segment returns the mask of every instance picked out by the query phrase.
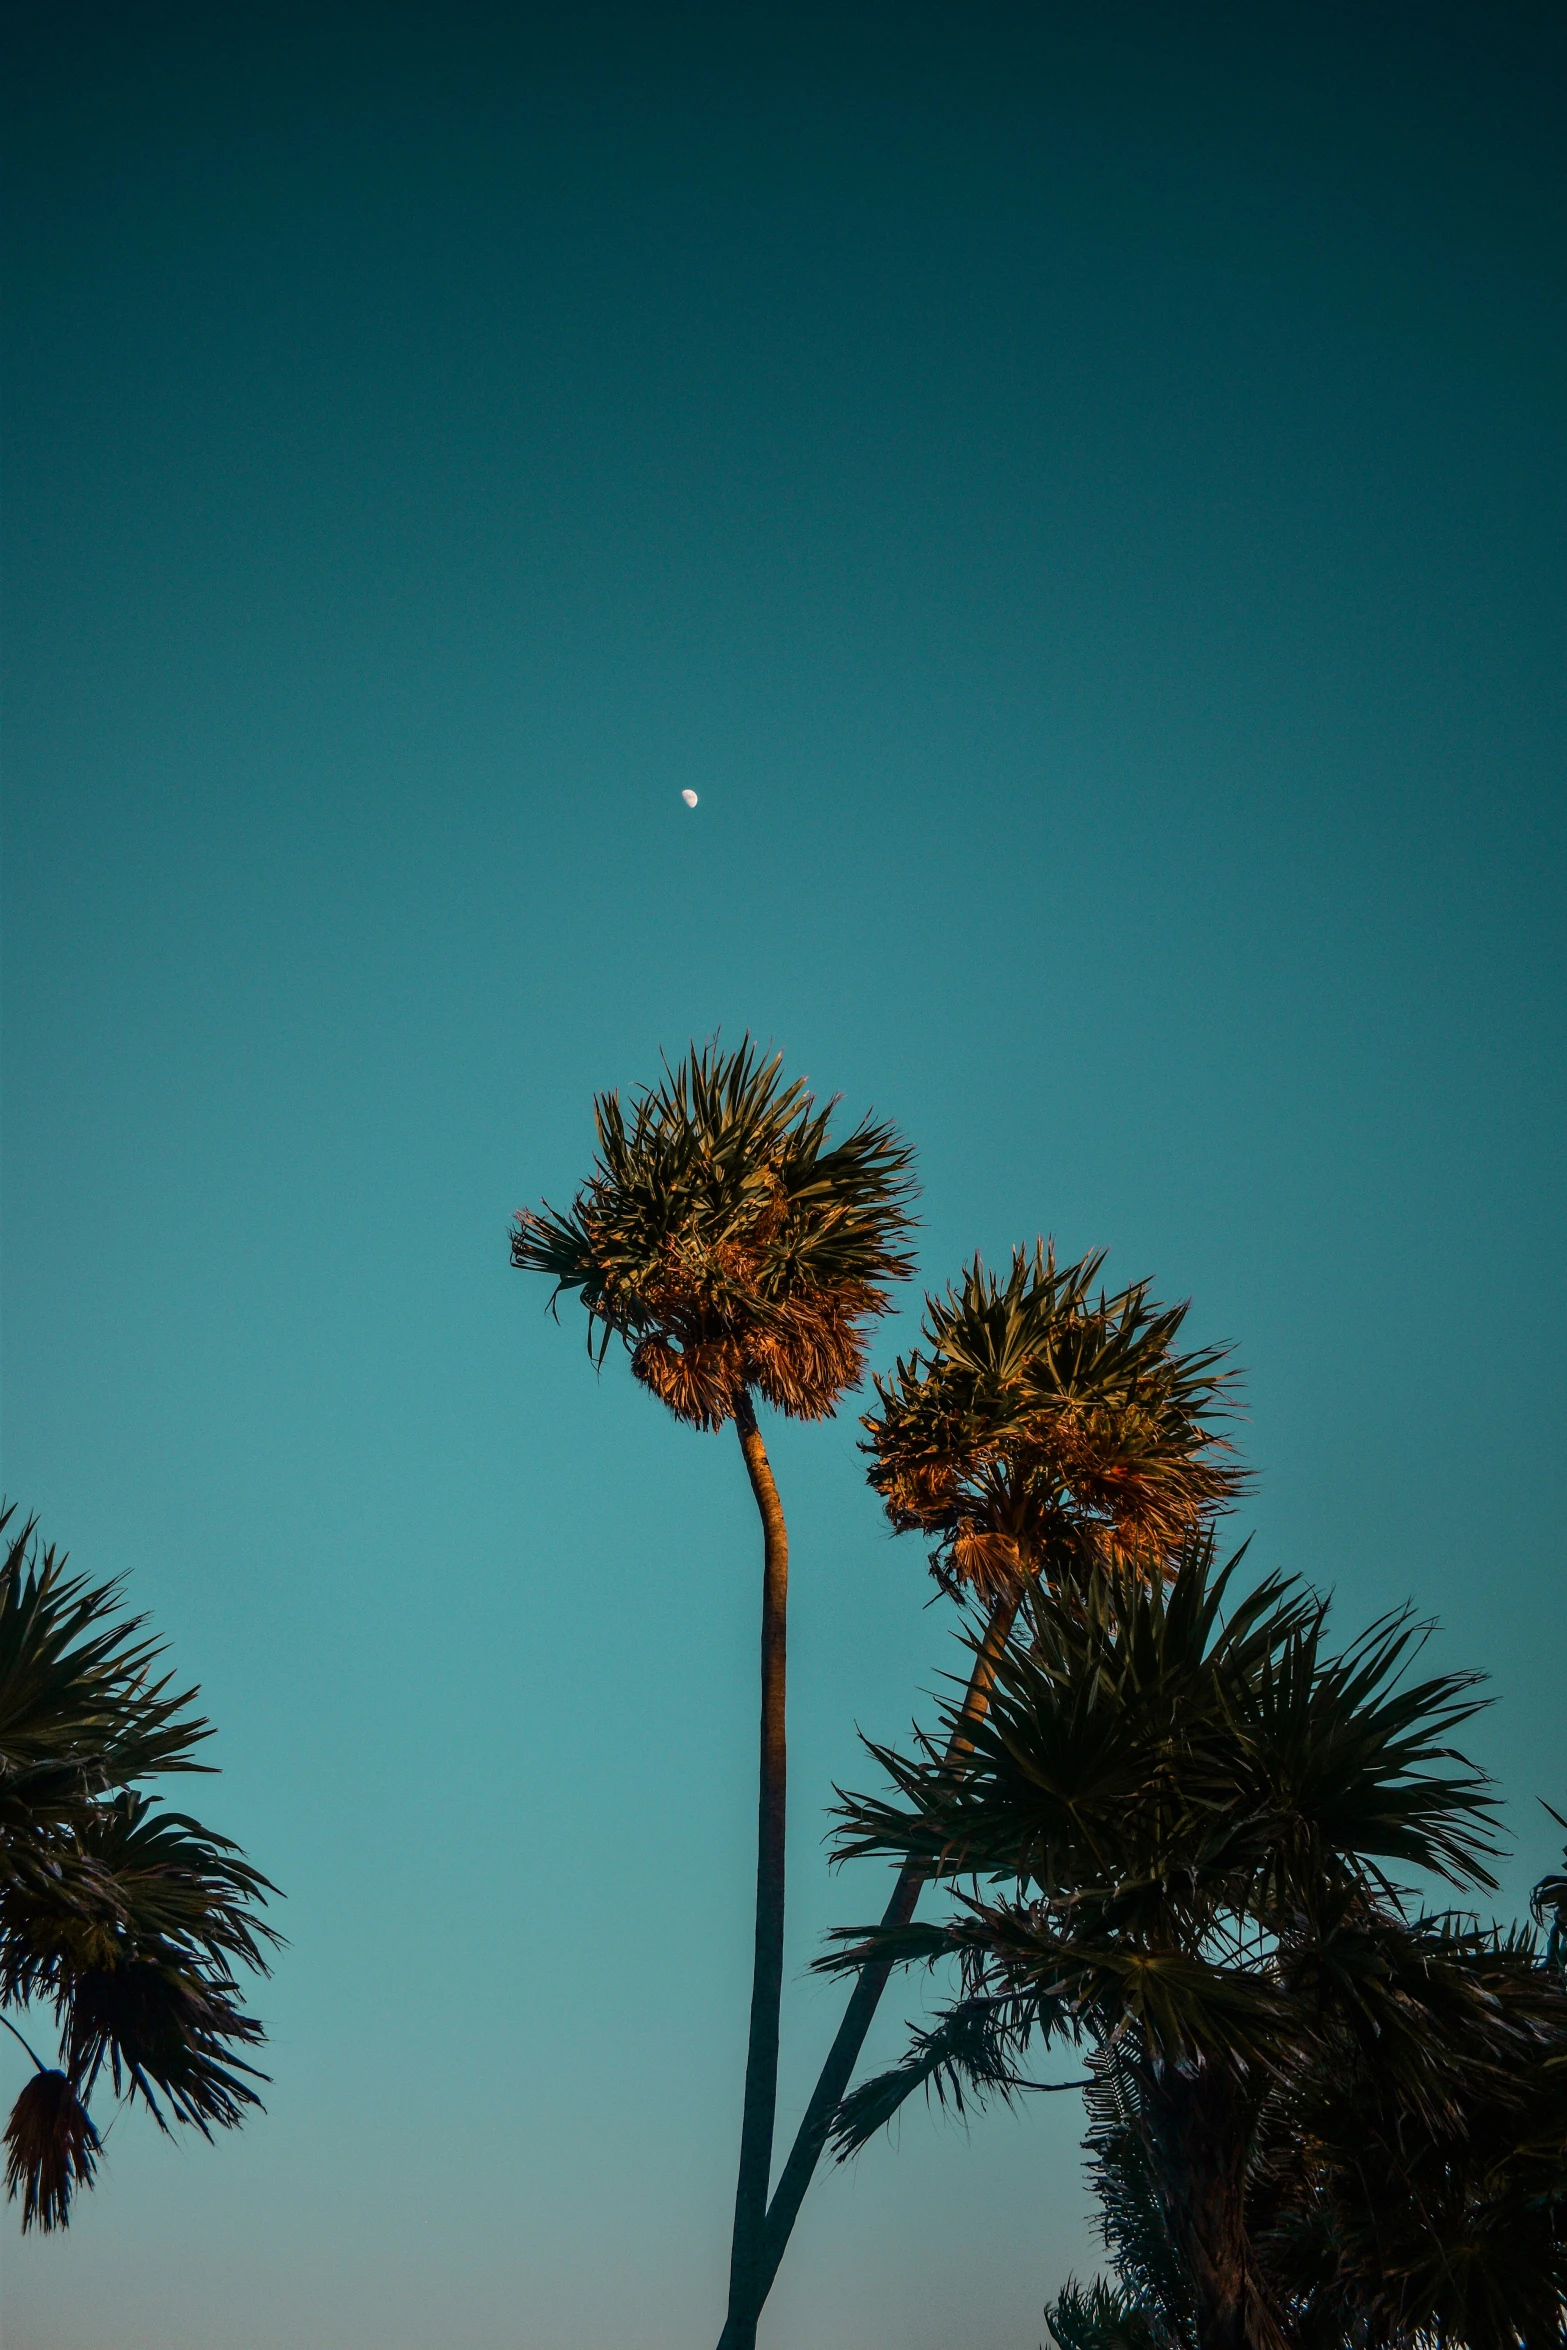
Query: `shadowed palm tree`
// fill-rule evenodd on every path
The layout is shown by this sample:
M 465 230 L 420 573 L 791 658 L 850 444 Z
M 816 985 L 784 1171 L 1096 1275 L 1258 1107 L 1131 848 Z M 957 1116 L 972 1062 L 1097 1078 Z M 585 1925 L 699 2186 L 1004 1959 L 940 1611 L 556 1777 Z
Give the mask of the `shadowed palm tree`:
M 1247 2184 L 1247 2229 L 1265 2288 L 1288 2337 L 1303 2350 L 1332 2350 L 1349 2341 L 1370 2350 L 1410 2350 L 1434 2342 L 1483 2350 L 1562 2343 L 1567 2310 L 1567 1990 L 1527 1933 L 1483 1931 L 1466 1919 L 1432 1920 L 1418 1942 L 1419 2062 L 1411 2067 L 1405 2051 L 1342 2029 L 1319 2034 L 1298 2072 L 1269 2087 Z
M 961 1992 L 895 2068 L 852 2093 L 837 2118 L 840 2150 L 862 2146 L 919 2087 L 961 2108 L 1034 2085 L 1020 2068 L 1031 2043 L 1085 2043 L 1112 2084 L 1185 2286 L 1188 2338 L 1202 2350 L 1272 2350 L 1298 2330 L 1276 2251 L 1261 2244 L 1254 2183 L 1278 2144 L 1279 2097 L 1374 2079 L 1389 2119 L 1462 2136 L 1471 2100 L 1501 2077 L 1523 2078 L 1565 2047 L 1561 1990 L 1529 1956 L 1450 1919 L 1413 1912 L 1391 1872 L 1414 1870 L 1462 1887 L 1491 1887 L 1493 1794 L 1451 1743 L 1475 1707 L 1470 1674 L 1405 1680 L 1420 1634 L 1404 1617 L 1384 1619 L 1341 1655 L 1326 1648 L 1326 1602 L 1272 1577 L 1224 1612 L 1232 1570 L 1215 1571 L 1206 1537 L 1188 1547 L 1170 1584 L 1099 1564 L 1077 1588 L 1036 1585 L 995 1670 L 989 1710 L 957 1764 L 930 1741 L 912 1759 L 875 1747 L 897 1799 L 844 1798 L 843 1854 L 890 1854 L 966 1887 L 946 1922 L 859 1931 L 829 1966 L 956 1962 Z M 1165 2311 L 1172 2339 L 1182 2339 L 1182 2309 Z
M 1410 2069 L 1407 2041 L 1348 2029 L 1328 2004 L 1262 2087 L 1244 2185 L 1244 2227 L 1262 2296 L 1294 2350 L 1508 2349 L 1561 2342 L 1567 2289 L 1567 1995 L 1554 1960 L 1527 1935 L 1484 1932 L 1462 1918 L 1439 1918 L 1404 1942 L 1404 1956 L 1415 1956 L 1419 2063 Z M 1197 2340 L 1195 2294 L 1172 2225 L 1134 2069 L 1112 2048 L 1094 2063 L 1088 2101 L 1090 2170 L 1118 2288 L 1068 2286 L 1046 2317 L 1062 2350 L 1192 2350 Z
M 23 2229 L 65 2227 L 75 2191 L 92 2183 L 101 2143 L 87 2106 L 105 2071 L 116 2094 L 143 2105 L 162 2129 L 233 2127 L 259 2102 L 247 2053 L 262 2041 L 262 2026 L 242 2011 L 237 1968 L 266 1972 L 266 1953 L 280 1938 L 255 1915 L 271 1888 L 232 1844 L 185 1815 L 163 1811 L 143 1783 L 165 1773 L 204 1770 L 194 1756 L 211 1727 L 188 1710 L 196 1691 L 173 1691 L 139 1619 L 117 1615 L 119 1588 L 66 1577 L 62 1555 L 38 1549 L 33 1520 L 11 1534 L 14 1507 L 1 1509 L 4 1556 L 0 1569 L 0 2021 L 31 2057 L 35 2072 L 16 2100 L 5 2131 L 8 2191 L 23 2198 Z M 52 2010 L 60 2061 L 47 2067 L 9 2015 L 31 2005 Z
M 756 1420 L 753 1393 L 794 1419 L 822 1420 L 863 1377 L 869 1325 L 888 1310 L 890 1286 L 910 1273 L 912 1157 L 891 1126 L 866 1119 L 838 1143 L 829 1140 L 832 1105 L 819 1112 L 802 1082 L 784 1084 L 778 1057 L 764 1062 L 748 1039 L 732 1054 L 710 1044 L 634 1097 L 628 1115 L 614 1093 L 595 1099 L 598 1163 L 567 1213 L 522 1211 L 512 1231 L 512 1264 L 551 1276 L 559 1293 L 577 1292 L 589 1315 L 589 1344 L 600 1362 L 612 1336 L 629 1348 L 633 1373 L 682 1421 L 713 1431 L 733 1420 L 763 1528 L 759 1823 L 754 1973 L 731 2268 L 730 2311 L 742 2343 L 754 2339 L 776 2101 L 785 1897 L 787 1536 L 784 1515 Z
M 1177 1351 L 1186 1308 L 1155 1305 L 1144 1281 L 1111 1296 L 1095 1290 L 1103 1254 L 1058 1269 L 1051 1251 L 1038 1244 L 1032 1252 L 1016 1251 L 1004 1279 L 976 1260 L 958 1285 L 928 1300 L 920 1346 L 877 1386 L 878 1408 L 865 1419 L 871 1479 L 895 1529 L 935 1536 L 930 1568 L 942 1588 L 981 1607 L 985 1620 L 966 1694 L 951 1726 L 948 1761 L 958 1766 L 986 1709 L 991 1678 L 1023 1597 L 1039 1579 L 1073 1588 L 1104 1563 L 1161 1580 L 1184 1544 L 1235 1496 L 1243 1483 L 1214 1427 L 1231 1389 L 1222 1350 Z M 890 1963 L 874 1958 L 861 1970 L 770 2205 L 758 2284 L 765 2301 L 890 1973 Z M 912 1861 L 902 1869 L 882 1923 L 888 1930 L 913 1917 L 927 1870 Z M 742 2350 L 746 2337 L 732 2321 L 719 2350 Z

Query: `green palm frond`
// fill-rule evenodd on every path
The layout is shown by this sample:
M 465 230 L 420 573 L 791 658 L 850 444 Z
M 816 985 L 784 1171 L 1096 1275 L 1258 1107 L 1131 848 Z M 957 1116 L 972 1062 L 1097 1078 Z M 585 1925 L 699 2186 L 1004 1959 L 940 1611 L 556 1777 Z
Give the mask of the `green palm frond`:
M 960 2000 L 943 2013 L 932 2029 L 912 2029 L 908 2051 L 895 2067 L 855 2088 L 840 2106 L 832 2133 L 839 2160 L 847 2160 L 891 2121 L 911 2095 L 920 2090 L 959 2118 L 995 2097 L 1011 2105 L 1021 2093 L 1040 2086 L 1018 2069 L 1035 2030 L 1029 2007 L 1009 1997 L 976 1996 Z
M 56 1807 L 67 1813 L 83 1792 L 179 1770 L 201 1770 L 194 1750 L 212 1733 L 209 1723 L 188 1711 L 196 1692 L 172 1690 L 170 1676 L 156 1672 L 161 1646 L 143 1635 L 143 1618 L 117 1615 L 121 1584 L 93 1585 L 64 1573 L 65 1562 L 52 1546 L 40 1552 L 33 1518 L 11 1533 L 14 1504 L 0 1514 L 6 1549 L 0 1567 L 0 1828 L 10 1807 L 33 1822 Z
M 829 1136 L 834 1103 L 819 1111 L 803 1081 L 784 1082 L 779 1057 L 764 1061 L 748 1037 L 734 1053 L 697 1047 L 625 1107 L 614 1093 L 596 1097 L 597 1163 L 568 1211 L 520 1210 L 512 1226 L 512 1263 L 550 1276 L 554 1295 L 577 1294 L 587 1311 L 590 1348 L 601 1362 L 611 1336 L 629 1347 L 635 1373 L 680 1417 L 711 1428 L 730 1418 L 737 1387 L 752 1386 L 792 1417 L 822 1418 L 863 1375 L 867 1324 L 890 1309 L 889 1288 L 911 1271 L 913 1156 L 890 1125 L 867 1118 L 836 1144 Z
M 970 1886 L 936 1925 L 854 1929 L 820 1966 L 952 1965 L 960 1997 L 892 2070 L 851 2095 L 839 2118 L 840 2148 L 859 2148 L 921 2083 L 954 2100 L 1006 2088 L 1029 2044 L 1069 2036 L 1130 2062 L 1157 2088 L 1165 2129 L 1235 2130 L 1328 2034 L 1398 2083 L 1407 2115 L 1445 2127 L 1469 2087 L 1430 2047 L 1487 2047 L 1498 2067 L 1526 2061 L 1516 1993 L 1510 2037 L 1497 2026 L 1501 1975 L 1540 1967 L 1444 1920 L 1411 1919 L 1385 1871 L 1404 1865 L 1487 1886 L 1494 1794 L 1451 1743 L 1473 1706 L 1472 1676 L 1405 1677 L 1420 1629 L 1392 1616 L 1340 1652 L 1326 1644 L 1326 1600 L 1276 1576 L 1243 1591 L 1206 1536 L 1185 1548 L 1167 1585 L 1098 1566 L 1076 1590 L 1038 1586 L 997 1667 L 988 1712 L 956 1759 L 938 1736 L 921 1739 L 912 1756 L 871 1745 L 894 1794 L 839 1797 L 840 1856 L 887 1856 Z M 1015 1890 L 987 1899 L 979 1880 Z
M 1191 2281 L 1176 2246 L 1141 2104 L 1138 2069 L 1144 2053 L 1132 2035 L 1095 2053 L 1089 2062 L 1090 2083 L 1084 2099 L 1088 2123 L 1085 2145 L 1090 2181 L 1096 2196 L 1102 2233 L 1122 2288 L 1171 2350 L 1196 2350 Z
M 1096 2278 L 1085 2288 L 1072 2278 L 1045 2311 L 1046 2325 L 1058 2350 L 1169 2350 L 1171 2336 L 1157 2313 L 1144 2300 L 1133 2285 Z
M 1071 1891 L 1078 1931 L 1093 1917 L 1117 1932 L 1190 1935 L 1221 1911 L 1271 1922 L 1328 1880 L 1379 1888 L 1385 1864 L 1435 1871 L 1461 1883 L 1489 1885 L 1495 1792 L 1450 1746 L 1454 1729 L 1474 1711 L 1473 1675 L 1442 1675 L 1400 1685 L 1417 1630 L 1393 1618 L 1339 1656 L 1323 1653 L 1327 1602 L 1272 1575 L 1226 1607 L 1237 1560 L 1220 1567 L 1206 1536 L 1181 1553 L 1168 1587 L 1100 1568 L 1075 1592 L 1039 1585 L 997 1668 L 988 1713 L 957 1758 L 934 1736 L 909 1756 L 868 1744 L 902 1801 L 840 1794 L 840 1857 L 890 1855 L 947 1876 L 982 1874 Z
M 1255 2241 L 1289 2334 L 1315 2350 L 1347 2341 L 1404 2350 L 1432 2341 L 1485 2346 L 1559 2340 L 1567 2302 L 1567 1991 L 1524 1936 L 1487 1933 L 1457 1920 L 1429 1919 L 1410 1928 L 1403 1957 L 1389 1949 L 1390 1996 L 1407 2011 L 1400 2033 L 1355 2029 L 1352 2017 L 1325 2033 L 1264 2114 L 1249 2191 Z

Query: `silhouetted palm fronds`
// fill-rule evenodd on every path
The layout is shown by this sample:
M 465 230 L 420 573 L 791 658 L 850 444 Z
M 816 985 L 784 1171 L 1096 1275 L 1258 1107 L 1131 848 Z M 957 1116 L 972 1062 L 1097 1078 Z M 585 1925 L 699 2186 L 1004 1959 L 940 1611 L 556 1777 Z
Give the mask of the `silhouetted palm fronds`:
M 1477 1706 L 1473 1674 L 1412 1675 L 1423 1628 L 1395 1614 L 1340 1650 L 1328 1646 L 1326 1601 L 1274 1576 L 1241 1593 L 1206 1536 L 1187 1547 L 1169 1584 L 1102 1565 L 1074 1588 L 1038 1584 L 996 1670 L 989 1711 L 957 1762 L 931 1737 L 908 1756 L 873 1746 L 893 1794 L 843 1797 L 840 1850 L 910 1860 L 958 1889 L 948 1920 L 847 1932 L 826 1967 L 954 1963 L 958 1996 L 912 2039 L 903 2061 L 844 2100 L 835 2130 L 842 2154 L 862 2146 L 918 2089 L 959 2107 L 1028 2091 L 1030 2051 L 1059 2041 L 1091 2051 L 1090 2148 L 1112 2250 L 1151 2334 L 1175 2346 L 1453 2342 L 1485 2350 L 1558 2337 L 1567 2270 L 1567 1987 L 1531 1940 L 1414 1907 L 1401 1882 L 1407 1871 L 1491 1889 L 1496 1795 L 1452 1743 Z M 1127 2306 L 1078 2299 L 1058 2309 L 1068 2330 L 1130 2322 Z
M 60 2043 L 60 2069 L 36 2065 L 6 2127 L 8 2191 L 22 2196 L 24 2228 L 65 2226 L 75 2190 L 90 2184 L 100 2143 L 86 2106 L 105 2071 L 115 2094 L 139 2100 L 160 2125 L 234 2126 L 258 2100 L 250 2054 L 263 2039 L 262 2026 L 242 2009 L 236 1968 L 262 1973 L 278 1937 L 258 1914 L 272 1888 L 233 1845 L 185 1814 L 164 1811 L 146 1780 L 205 1768 L 196 1755 L 211 1726 L 191 1710 L 195 1690 L 176 1690 L 139 1618 L 119 1614 L 120 1587 L 67 1576 L 63 1557 L 39 1548 L 32 1520 L 7 1537 L 0 1577 L 0 2009 L 51 2008 Z M 15 1510 L 2 1510 L 0 1530 L 9 1529 Z

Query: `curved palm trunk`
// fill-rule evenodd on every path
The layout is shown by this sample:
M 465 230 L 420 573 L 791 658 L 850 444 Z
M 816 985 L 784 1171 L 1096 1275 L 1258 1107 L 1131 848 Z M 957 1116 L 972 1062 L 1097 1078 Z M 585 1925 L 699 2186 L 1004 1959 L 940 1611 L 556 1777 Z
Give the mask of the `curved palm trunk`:
M 797 2217 L 892 1970 L 890 1962 L 869 1965 L 861 1969 L 765 2217 L 765 2231 L 754 2270 L 754 2302 L 737 2307 L 732 2280 L 730 2310 L 717 2350 L 752 2350 L 761 2310 L 776 2276 Z M 991 1615 L 947 1753 L 949 1762 L 972 1750 L 970 1733 L 985 1716 L 996 1669 L 1020 1602 L 1014 1598 L 1000 1602 Z M 912 1863 L 901 1871 L 881 1922 L 885 1928 L 909 1923 L 926 1879 Z
M 775 2114 L 783 1970 L 787 1762 L 786 1715 L 787 1532 L 782 1507 L 748 1393 L 740 1389 L 733 1408 L 740 1444 L 762 1524 L 764 1540 L 758 1852 L 753 1985 L 732 2250 L 727 2340 L 751 2350 L 765 2287 L 759 2284 L 763 2260 Z

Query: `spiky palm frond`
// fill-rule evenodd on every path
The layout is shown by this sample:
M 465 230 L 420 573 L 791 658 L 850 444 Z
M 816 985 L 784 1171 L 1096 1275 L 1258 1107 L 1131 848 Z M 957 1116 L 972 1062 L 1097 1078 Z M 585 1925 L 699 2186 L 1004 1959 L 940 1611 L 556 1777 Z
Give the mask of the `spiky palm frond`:
M 165 2112 L 210 2134 L 209 2124 L 232 2126 L 258 2099 L 246 2080 L 261 2078 L 243 2053 L 260 2045 L 263 2030 L 239 2005 L 236 1966 L 263 1973 L 279 1938 L 254 1912 L 272 1889 L 230 1843 L 184 1815 L 164 1813 L 142 1794 L 128 1792 L 93 1806 L 61 1860 L 66 1897 L 53 1906 L 31 1886 L 0 1895 L 0 1998 L 52 2001 L 68 2072 L 86 2096 L 106 2067 L 115 2091 L 137 2097 L 164 2128 Z
M 67 1818 L 84 1795 L 167 1772 L 201 1770 L 194 1751 L 212 1733 L 209 1723 L 189 1711 L 195 1691 L 173 1689 L 171 1676 L 157 1672 L 160 1644 L 144 1636 L 144 1618 L 119 1616 L 120 1583 L 90 1586 L 85 1578 L 66 1576 L 64 1558 L 51 1546 L 40 1551 L 33 1518 L 12 1534 L 15 1506 L 0 1513 L 5 1548 L 0 1567 L 0 1847 L 6 1818 L 25 1819 L 30 1827 L 55 1813 Z
M 1378 1890 L 1386 1864 L 1435 1871 L 1458 1883 L 1488 1885 L 1496 1797 L 1482 1774 L 1454 1761 L 1452 1733 L 1474 1710 L 1473 1675 L 1448 1674 L 1400 1684 L 1418 1629 L 1393 1618 L 1338 1655 L 1324 1649 L 1328 1602 L 1272 1575 L 1227 1604 L 1237 1561 L 1221 1567 L 1206 1536 L 1180 1554 L 1168 1585 L 1100 1568 L 1071 1592 L 1040 1585 L 997 1666 L 989 1709 L 958 1758 L 931 1736 L 910 1756 L 866 1742 L 902 1800 L 840 1795 L 839 1855 L 914 1858 L 936 1874 L 1013 1877 L 1054 1897 L 1070 1886 L 1073 1936 L 1142 1934 L 1185 1948 L 1222 1914 L 1275 1923 L 1338 1882 Z
M 779 1057 L 764 1061 L 748 1038 L 734 1053 L 698 1048 L 624 1108 L 614 1092 L 596 1097 L 597 1164 L 567 1212 L 520 1210 L 512 1231 L 512 1263 L 551 1276 L 556 1292 L 579 1294 L 600 1354 L 615 1335 L 631 1350 L 633 1372 L 680 1418 L 711 1429 L 731 1417 L 738 1388 L 752 1386 L 786 1415 L 823 1418 L 863 1375 L 868 1322 L 889 1310 L 889 1289 L 913 1269 L 904 1241 L 911 1229 L 912 1155 L 889 1124 L 865 1119 L 841 1142 L 829 1142 L 833 1103 L 819 1111 L 802 1080 L 785 1084 Z
M 63 1558 L 40 1548 L 29 1522 L 0 1565 L 0 2009 L 37 2002 L 54 2008 L 63 2069 L 40 2068 L 19 2099 L 8 2135 L 10 2192 L 23 2194 L 23 2228 L 65 2226 L 74 2187 L 90 2184 L 98 2143 L 85 2109 L 99 2075 L 145 2104 L 159 2125 L 232 2126 L 257 2102 L 251 2058 L 264 2033 L 240 2003 L 237 1969 L 264 1973 L 279 1938 L 258 1913 L 273 1889 L 233 1844 L 186 1815 L 166 1812 L 140 1782 L 164 1771 L 201 1769 L 193 1751 L 211 1730 L 191 1709 L 195 1691 L 176 1692 L 139 1620 L 117 1614 L 119 1588 L 65 1576 Z M 15 1513 L 0 1510 L 0 1531 Z
M 1084 2093 L 1088 2126 L 1084 2147 L 1103 2237 L 1122 2287 L 1170 2350 L 1196 2350 L 1191 2280 L 1181 2261 L 1140 2107 L 1137 2062 L 1141 2053 L 1130 2040 L 1099 2050 L 1089 2063 L 1090 2085 Z
M 956 2001 L 930 2029 L 912 2029 L 908 2050 L 895 2068 L 862 2084 L 842 2102 L 832 2133 L 841 2161 L 861 2149 L 890 2122 L 917 2090 L 960 2118 L 994 2097 L 1009 2105 L 1022 2093 L 1042 2086 L 1018 2068 L 1036 2033 L 1037 2006 L 1008 1995 L 978 1995 Z
M 1158 2316 L 1130 2284 L 1097 2278 L 1084 2288 L 1073 2278 L 1045 2311 L 1046 2325 L 1058 2350 L 1171 2350 L 1171 2337 Z
M 1153 1572 L 1239 1491 L 1242 1483 L 1215 1424 L 1225 1413 L 1233 1386 L 1222 1348 L 1178 1353 L 1175 1343 L 1187 1309 L 1155 1306 L 1144 1281 L 1111 1296 L 1095 1291 L 1102 1252 L 1062 1269 L 1042 1244 L 1016 1252 L 1004 1279 L 976 1259 L 957 1285 L 928 1300 L 920 1345 L 877 1385 L 878 1409 L 866 1417 L 871 1478 L 897 1530 L 926 1530 L 939 1538 L 931 1564 L 939 1579 L 991 1599 L 1019 1591 L 1040 1570 L 1071 1574 L 1096 1561 L 1136 1561 Z
M 921 2086 L 950 2103 L 1015 2095 L 1033 2048 L 1068 2040 L 1096 2051 L 1100 2186 L 1123 2197 L 1125 2231 L 1164 2229 L 1176 2266 L 1159 2284 L 1145 2243 L 1140 2289 L 1179 2339 L 1186 2306 L 1275 2344 L 1290 2290 L 1248 2250 L 1248 2180 L 1276 2114 L 1301 2107 L 1308 2083 L 1375 2081 L 1388 2115 L 1387 2143 L 1454 2140 L 1472 2104 L 1513 2094 L 1497 2086 L 1560 2069 L 1567 2095 L 1567 1992 L 1529 1947 L 1413 1911 L 1389 1872 L 1412 1868 L 1489 1886 L 1495 1794 L 1452 1744 L 1475 1705 L 1471 1675 L 1409 1675 L 1421 1628 L 1392 1616 L 1340 1651 L 1327 1643 L 1328 1603 L 1301 1586 L 1268 1576 L 1243 1593 L 1206 1536 L 1184 1549 L 1169 1584 L 1098 1566 L 1075 1589 L 1039 1584 L 997 1667 L 989 1712 L 956 1760 L 930 1737 L 910 1756 L 875 1747 L 894 1797 L 842 1796 L 840 1852 L 913 1860 L 925 1874 L 968 1880 L 945 1921 L 846 1934 L 823 1966 L 951 1964 L 957 1995 L 913 2040 L 902 2063 L 856 2089 L 837 2119 L 839 2150 L 853 2152 Z M 1533 2222 L 1510 2187 L 1494 2209 L 1521 2246 Z M 1321 2238 L 1321 2211 L 1294 2192 L 1296 2239 Z M 1428 2279 L 1423 2307 L 1443 2308 Z

